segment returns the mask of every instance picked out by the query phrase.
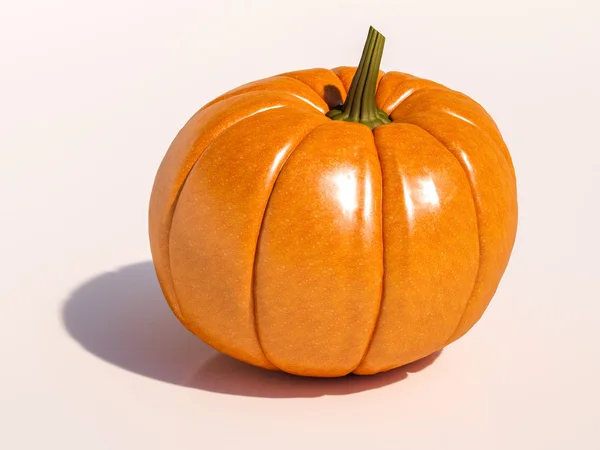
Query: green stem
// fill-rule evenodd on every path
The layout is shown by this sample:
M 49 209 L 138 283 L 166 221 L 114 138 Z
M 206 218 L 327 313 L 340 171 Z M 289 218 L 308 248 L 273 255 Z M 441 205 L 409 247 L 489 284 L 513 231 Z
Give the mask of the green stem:
M 328 112 L 327 116 L 334 120 L 362 123 L 372 129 L 378 126 L 391 122 L 390 118 L 376 106 L 376 99 L 377 81 L 385 40 L 384 36 L 370 26 L 368 35 L 363 50 L 360 62 L 352 81 L 346 100 L 344 104 Z

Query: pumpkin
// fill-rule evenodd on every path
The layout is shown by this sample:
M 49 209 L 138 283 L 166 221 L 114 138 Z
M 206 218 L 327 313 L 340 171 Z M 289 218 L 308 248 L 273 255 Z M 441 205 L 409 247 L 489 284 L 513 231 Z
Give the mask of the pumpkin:
M 517 222 L 516 182 L 511 156 L 492 117 L 474 100 L 440 84 L 400 72 L 380 72 L 384 37 L 371 27 L 358 68 L 312 69 L 286 73 L 240 86 L 203 106 L 177 134 L 158 170 L 151 195 L 149 221 L 151 249 L 158 279 L 171 309 L 184 326 L 215 349 L 253 365 L 300 375 L 328 377 L 385 372 L 432 354 L 465 334 L 479 320 L 496 290 L 507 265 L 515 238 Z

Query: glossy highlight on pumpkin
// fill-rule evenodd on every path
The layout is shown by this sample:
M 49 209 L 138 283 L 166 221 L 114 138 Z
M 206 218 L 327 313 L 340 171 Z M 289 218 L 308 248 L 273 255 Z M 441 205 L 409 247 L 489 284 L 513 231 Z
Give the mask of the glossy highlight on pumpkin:
M 192 332 L 218 350 L 253 365 L 300 375 L 329 377 L 387 371 L 432 354 L 465 334 L 479 320 L 496 290 L 508 262 L 517 230 L 516 180 L 510 154 L 494 121 L 479 104 L 464 95 L 436 83 L 399 72 L 378 73 L 375 99 L 378 110 L 392 121 L 372 128 L 363 124 L 329 119 L 325 114 L 344 103 L 357 68 L 341 67 L 332 70 L 312 69 L 286 73 L 244 85 L 215 99 L 195 114 L 177 135 L 158 170 L 150 202 L 149 226 L 152 255 L 161 287 L 175 315 Z

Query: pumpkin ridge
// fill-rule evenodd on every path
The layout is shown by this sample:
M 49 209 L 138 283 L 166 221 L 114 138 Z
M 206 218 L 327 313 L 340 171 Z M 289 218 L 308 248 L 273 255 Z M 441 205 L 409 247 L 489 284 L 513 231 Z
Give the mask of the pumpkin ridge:
M 199 109 L 185 124 L 176 135 L 159 166 L 152 185 L 148 213 L 150 246 L 152 257 L 162 291 L 171 310 L 180 321 L 179 301 L 171 300 L 176 298 L 169 266 L 169 232 L 176 199 L 182 182 L 195 161 L 221 130 L 252 114 L 273 107 L 290 106 L 300 112 L 319 114 L 293 96 L 282 93 L 271 93 L 249 92 L 226 101 L 221 102 L 213 108 Z
M 277 75 L 277 77 L 293 79 L 293 80 L 297 81 L 305 86 L 316 94 L 325 102 L 325 98 L 324 98 L 313 88 L 306 83 L 296 78 L 290 76 L 286 74 L 281 74 L 283 75 Z M 307 100 L 302 99 L 302 100 L 311 105 L 313 104 L 306 101 Z M 317 108 L 319 112 L 324 113 L 324 112 Z M 312 105 L 315 107 L 316 109 L 316 105 Z M 294 96 L 296 95 L 292 94 L 290 94 Z M 299 98 L 301 97 L 296 97 Z
M 175 288 L 175 284 L 172 278 L 172 270 L 170 262 L 171 255 L 170 248 L 170 238 L 173 219 L 175 211 L 180 195 L 184 188 L 188 178 L 193 169 L 209 147 L 227 130 L 233 126 L 251 117 L 273 109 L 287 107 L 284 105 L 277 105 L 264 110 L 264 108 L 241 118 L 225 127 L 209 142 L 191 166 L 189 171 L 186 174 L 175 196 L 172 207 L 170 208 L 169 215 L 169 223 L 166 235 L 167 248 L 169 260 L 169 276 L 173 285 L 174 297 L 174 302 L 178 309 L 182 324 L 189 330 L 184 316 L 180 306 L 177 293 Z
M 475 290 L 477 278 L 478 277 L 482 262 L 481 251 L 481 240 L 482 240 L 479 223 L 480 221 L 480 214 L 477 207 L 477 203 L 473 191 L 473 187 L 469 177 L 461 161 L 451 152 L 447 146 L 431 133 L 420 126 L 415 124 L 411 124 L 422 130 L 440 143 L 440 144 L 452 157 L 456 159 L 464 173 L 468 183 L 475 210 L 478 241 L 478 252 L 479 256 L 478 261 L 477 271 L 475 275 L 473 286 L 471 292 L 458 321 L 453 331 L 449 336 L 448 340 L 442 347 L 442 348 L 450 343 L 463 318 L 468 306 L 472 299 Z
M 398 108 L 407 100 L 414 95 L 418 93 L 430 90 L 435 91 L 434 90 L 456 92 L 444 86 L 430 86 L 428 87 L 423 87 L 416 89 L 412 91 L 398 102 L 394 107 L 390 113 L 390 118 L 397 108 Z M 390 96 L 388 95 L 385 100 L 386 102 Z
M 258 344 L 264 356 L 270 364 L 279 370 L 285 372 L 285 371 L 278 366 L 267 356 L 267 353 L 264 349 L 260 337 L 258 321 L 258 316 L 256 312 L 256 294 L 255 290 L 256 284 L 257 262 L 260 243 L 263 230 L 266 213 L 278 180 L 281 173 L 287 162 L 294 152 L 299 147 L 309 134 L 322 125 L 321 123 L 305 134 L 291 150 L 282 164 L 276 176 L 271 190 L 269 193 L 262 216 L 257 236 L 253 261 L 251 290 L 252 296 L 252 306 L 254 321 L 254 327 Z
M 386 103 L 390 97 L 393 92 L 392 90 L 391 92 L 389 92 L 387 96 L 382 99 L 382 105 Z M 382 77 L 381 79 L 382 81 L 384 77 L 389 74 L 398 73 L 395 71 L 388 71 L 390 72 L 386 72 Z M 413 92 L 411 92 L 405 97 L 407 98 L 411 95 L 412 95 Z M 414 78 L 417 78 L 412 75 L 408 74 L 406 74 Z M 376 90 L 379 90 L 379 86 L 378 84 L 378 89 Z M 406 99 L 402 99 L 403 102 Z M 400 104 L 401 102 L 397 103 Z M 390 113 L 391 116 L 391 113 L 393 110 Z
M 233 89 L 217 97 L 206 104 L 199 110 L 207 109 L 209 107 L 231 98 L 251 92 L 265 92 L 285 94 L 290 95 L 300 100 L 316 110 L 320 113 L 325 114 L 325 110 L 306 99 L 285 90 L 269 89 L 260 89 L 241 91 L 228 96 L 228 93 L 244 86 L 243 84 L 242 86 Z M 316 94 L 321 99 L 322 99 L 320 95 L 309 86 L 297 79 L 286 75 L 274 75 L 276 76 L 267 77 L 247 83 L 250 84 L 277 78 L 284 78 L 298 83 L 304 87 L 306 87 Z
M 498 145 L 489 132 L 485 130 L 476 124 L 464 118 L 452 114 L 448 111 L 440 110 L 445 115 L 458 118 L 482 133 L 485 136 L 489 138 L 496 153 L 506 162 L 507 166 L 510 170 L 512 176 L 515 183 L 515 195 L 516 193 L 516 180 L 512 163 L 501 150 Z M 465 308 L 457 325 L 450 337 L 448 341 L 445 345 L 449 344 L 457 339 L 455 335 L 471 302 L 473 293 L 465 305 Z M 478 212 L 477 203 L 475 200 L 472 187 L 469 180 L 469 184 L 472 193 L 475 207 L 478 229 L 479 230 L 480 213 Z M 480 251 L 479 268 L 481 267 L 481 253 Z M 481 235 L 480 238 L 480 244 L 479 248 L 481 249 Z M 476 284 L 473 285 L 473 292 L 475 289 Z M 478 272 L 475 279 L 477 281 Z M 494 294 L 496 290 L 498 286 L 495 287 Z M 466 179 L 469 179 L 468 175 Z
M 353 373 L 363 362 L 366 358 L 373 342 L 378 326 L 382 311 L 384 289 L 385 271 L 386 273 L 385 262 L 385 249 L 384 222 L 384 204 L 383 200 L 385 195 L 383 185 L 383 177 L 384 177 L 379 150 L 375 140 L 373 130 L 371 130 L 371 134 L 373 137 L 373 142 L 377 155 L 381 176 L 381 228 L 382 254 L 382 265 L 383 269 L 381 275 L 381 286 L 379 306 L 373 326 L 365 351 L 356 367 L 353 368 L 350 373 Z
M 320 113 L 324 114 L 327 112 L 316 105 L 309 101 L 309 100 L 287 91 L 277 91 L 271 90 L 271 92 L 283 92 L 293 96 L 299 99 L 314 108 Z M 295 78 L 291 77 L 287 75 L 278 75 L 271 78 L 284 78 L 289 79 L 306 87 L 316 94 L 320 98 L 325 102 L 325 101 L 313 88 L 309 86 L 305 83 Z
M 464 120 L 490 138 L 497 152 L 501 155 L 503 160 L 507 163 L 507 165 L 510 169 L 511 174 L 516 187 L 516 175 L 514 171 L 514 165 L 511 157 L 507 147 L 500 132 L 492 118 L 477 102 L 469 97 L 466 97 L 471 101 L 481 108 L 489 118 L 496 127 L 499 140 L 504 144 L 505 152 L 496 140 L 492 135 L 492 133 L 486 130 L 476 123 L 467 120 L 461 116 L 451 114 L 451 112 L 446 110 L 441 111 L 444 113 Z
M 344 91 L 345 96 L 347 96 L 348 93 L 341 78 L 339 76 L 333 69 L 326 69 L 328 70 L 339 80 L 342 87 Z
M 496 150 L 506 162 L 511 171 L 512 178 L 516 181 L 512 159 L 505 144 L 506 152 L 502 150 L 490 132 L 479 125 L 459 115 L 445 109 L 437 109 L 433 111 L 461 119 L 489 137 L 494 144 Z M 434 90 L 447 91 L 454 94 L 459 94 L 464 97 L 464 99 L 471 102 L 481 109 L 481 112 L 489 118 L 496 127 L 499 139 L 503 142 L 502 136 L 496 124 L 493 119 L 481 105 L 470 97 L 458 91 L 453 90 L 444 86 L 438 87 L 433 86 L 416 89 L 399 102 L 390 113 L 390 117 L 401 104 L 417 93 L 429 90 Z
M 516 182 L 516 177 L 514 171 L 514 167 L 508 151 L 504 152 L 500 147 L 490 132 L 486 130 L 479 125 L 463 117 L 448 110 L 440 110 L 441 113 L 457 118 L 463 121 L 472 126 L 481 132 L 488 137 L 489 137 L 492 142 L 497 153 L 501 155 L 502 159 L 506 162 L 508 167 L 512 170 L 510 170 L 513 180 Z M 502 142 L 503 139 L 498 130 L 498 136 Z M 476 103 L 473 99 L 467 98 L 475 103 Z

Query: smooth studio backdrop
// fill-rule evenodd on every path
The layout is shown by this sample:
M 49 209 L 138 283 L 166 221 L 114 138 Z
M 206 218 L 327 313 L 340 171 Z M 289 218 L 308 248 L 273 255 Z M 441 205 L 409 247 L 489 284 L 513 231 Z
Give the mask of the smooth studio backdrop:
M 134 1 L 6 1 L 0 4 L 0 448 L 7 449 L 325 449 L 600 449 L 600 323 L 600 237 L 600 147 L 598 133 L 600 121 L 600 8 L 595 0 L 443 1 Z M 433 79 L 475 98 L 494 116 L 513 155 L 518 181 L 521 220 L 513 256 L 499 290 L 482 320 L 461 340 L 428 359 L 377 377 L 312 380 L 265 372 L 221 356 L 185 331 L 166 307 L 152 269 L 147 234 L 147 207 L 155 171 L 175 134 L 199 107 L 226 90 L 259 78 L 296 69 L 357 64 L 369 24 L 378 28 L 387 38 L 382 67 Z

